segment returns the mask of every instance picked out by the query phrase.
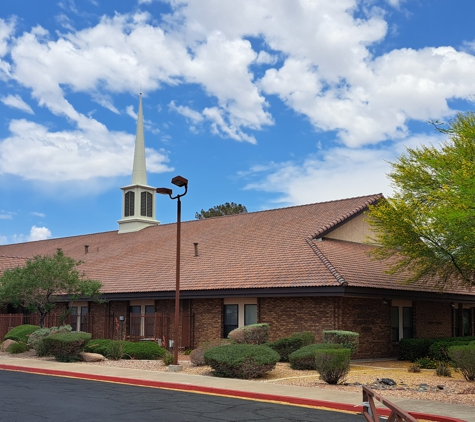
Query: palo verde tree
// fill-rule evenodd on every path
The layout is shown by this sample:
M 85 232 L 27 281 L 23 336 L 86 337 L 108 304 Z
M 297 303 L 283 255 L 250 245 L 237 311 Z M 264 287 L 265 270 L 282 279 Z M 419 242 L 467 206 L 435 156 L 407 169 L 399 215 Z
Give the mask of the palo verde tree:
M 60 249 L 54 256 L 36 256 L 32 259 L 27 261 L 25 266 L 6 270 L 0 278 L 0 302 L 11 304 L 16 307 L 21 306 L 40 316 L 40 326 L 44 327 L 45 316 L 55 307 L 56 301 L 61 297 L 67 296 L 71 301 L 81 297 L 86 297 L 98 301 L 102 284 L 98 281 L 87 279 L 84 274 L 79 272 L 77 267 L 82 263 L 64 255 Z
M 459 115 L 446 126 L 437 122 L 433 123 L 437 130 L 446 135 L 447 139 L 439 147 L 431 146 L 422 146 L 418 148 L 408 148 L 391 166 L 392 170 L 388 175 L 395 189 L 394 196 L 381 201 L 369 209 L 368 220 L 375 233 L 373 241 L 381 245 L 374 254 L 375 258 L 386 259 L 396 256 L 399 258 L 390 261 L 390 273 L 402 273 L 408 282 L 423 281 L 431 281 L 441 289 L 454 285 L 463 285 L 469 288 L 475 285 L 475 113 L 470 112 Z
M 238 214 L 243 214 L 248 212 L 245 206 L 233 202 L 229 203 L 227 202 L 224 204 L 218 205 L 213 207 L 206 211 L 202 209 L 200 213 L 195 213 L 195 219 L 203 219 L 227 215 Z

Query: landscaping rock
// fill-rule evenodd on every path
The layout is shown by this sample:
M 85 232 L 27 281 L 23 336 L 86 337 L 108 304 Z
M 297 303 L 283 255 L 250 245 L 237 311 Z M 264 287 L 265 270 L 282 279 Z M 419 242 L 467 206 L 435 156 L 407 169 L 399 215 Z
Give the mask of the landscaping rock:
M 4 352 L 7 350 L 10 345 L 17 343 L 16 341 L 9 339 L 8 339 L 4 341 L 1 346 L 1 351 Z
M 105 359 L 106 358 L 102 355 L 97 353 L 81 352 L 80 354 L 79 352 L 79 357 L 82 361 L 87 362 L 95 362 L 104 361 Z
M 379 382 L 385 385 L 391 386 L 395 386 L 397 383 L 393 380 L 389 378 L 383 378 L 379 380 Z

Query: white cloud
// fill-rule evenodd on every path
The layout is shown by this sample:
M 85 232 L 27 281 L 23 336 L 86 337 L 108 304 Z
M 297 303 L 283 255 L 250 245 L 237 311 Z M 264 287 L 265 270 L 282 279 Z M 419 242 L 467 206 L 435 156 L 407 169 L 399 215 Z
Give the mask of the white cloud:
M 16 108 L 20 110 L 24 111 L 30 114 L 34 114 L 34 113 L 31 107 L 18 95 L 11 95 L 10 93 L 10 95 L 3 97 L 0 98 L 0 101 L 6 105 L 10 107 Z
M 42 218 L 46 217 L 46 214 L 38 212 L 31 212 L 31 215 L 37 216 Z
M 51 182 L 64 182 L 72 180 L 89 180 L 100 177 L 109 177 L 129 174 L 132 166 L 134 143 L 134 136 L 121 132 L 109 132 L 103 125 L 81 116 L 83 130 L 50 132 L 45 126 L 25 120 L 12 120 L 9 128 L 12 135 L 0 142 L 0 174 L 13 174 L 28 180 L 39 180 Z M 171 170 L 167 165 L 168 158 L 164 153 L 147 148 L 147 169 L 151 172 L 163 172 Z M 22 150 L 22 154 L 18 154 L 18 150 Z
M 13 218 L 12 214 L 10 214 L 6 213 L 8 214 L 0 214 L 0 219 L 4 219 L 3 220 L 7 219 L 11 219 Z
M 169 108 L 174 111 L 175 111 L 195 123 L 199 123 L 199 122 L 203 121 L 203 116 L 198 112 L 194 110 L 187 106 L 176 106 L 174 101 L 169 102 Z
M 52 233 L 51 232 L 48 228 L 44 227 L 40 227 L 32 226 L 27 241 L 34 241 L 47 239 L 52 237 Z
M 297 205 L 379 193 L 387 195 L 392 195 L 392 188 L 388 186 L 388 180 L 386 175 L 390 169 L 389 162 L 395 161 L 395 157 L 404 152 L 406 147 L 434 144 L 439 142 L 440 136 L 424 136 L 409 137 L 403 141 L 395 143 L 388 149 L 380 149 L 367 147 L 357 148 L 335 147 L 320 154 L 306 159 L 303 163 L 292 162 L 278 163 L 271 163 L 267 166 L 261 166 L 242 173 L 240 176 L 259 180 L 247 185 L 245 189 L 281 194 L 275 202 L 287 205 Z
M 126 113 L 136 121 L 138 117 L 138 114 L 134 111 L 134 107 L 131 105 L 130 105 L 126 107 Z

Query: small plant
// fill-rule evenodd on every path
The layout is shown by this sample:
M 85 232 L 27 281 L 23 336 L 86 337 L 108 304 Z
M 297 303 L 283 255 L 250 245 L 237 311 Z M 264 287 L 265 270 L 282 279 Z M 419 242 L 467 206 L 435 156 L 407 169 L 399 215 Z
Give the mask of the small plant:
M 190 355 L 192 351 L 192 349 L 188 349 L 186 350 L 182 353 L 186 356 Z
M 342 348 L 344 349 L 323 349 L 317 350 L 315 358 L 316 362 L 316 369 L 319 373 L 322 380 L 333 385 L 342 382 L 350 370 L 350 363 L 351 349 Z
M 260 324 L 252 324 L 241 327 L 234 330 L 229 333 L 228 337 L 232 343 L 237 344 L 241 344 L 262 345 L 269 342 L 269 324 L 262 323 Z
M 415 373 L 420 373 L 421 371 L 421 365 L 417 363 L 412 363 L 408 368 L 408 372 Z
M 430 358 L 431 357 L 423 357 L 425 358 L 420 358 L 415 360 L 415 363 L 419 365 L 421 368 L 426 369 L 436 369 L 438 363 L 439 362 L 435 360 Z
M 266 346 L 259 345 L 239 344 L 234 344 L 226 346 L 220 346 L 209 349 L 205 352 L 205 362 L 214 370 L 214 374 L 219 377 L 248 379 L 257 378 L 272 370 L 280 358 L 277 352 Z
M 436 375 L 439 376 L 447 377 L 451 377 L 451 370 L 448 362 L 442 361 L 441 361 L 437 364 L 436 371 Z
M 123 342 L 119 340 L 115 341 L 111 341 L 106 348 L 105 357 L 112 360 L 118 360 L 122 359 L 124 355 L 123 346 Z
M 13 343 L 8 347 L 6 351 L 9 353 L 14 354 L 18 354 L 23 353 L 29 350 L 29 348 L 26 343 L 16 342 L 18 343 Z
M 162 358 L 163 363 L 167 366 L 172 365 L 174 362 L 174 355 L 168 351 L 166 351 Z

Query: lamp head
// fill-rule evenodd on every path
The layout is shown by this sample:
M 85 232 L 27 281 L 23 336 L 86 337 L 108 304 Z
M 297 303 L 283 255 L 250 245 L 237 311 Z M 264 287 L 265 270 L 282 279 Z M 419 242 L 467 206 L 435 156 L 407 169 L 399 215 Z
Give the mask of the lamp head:
M 183 187 L 187 186 L 188 182 L 189 181 L 185 178 L 181 176 L 176 176 L 172 179 L 171 183 L 179 187 Z
M 166 195 L 172 195 L 172 189 L 166 188 L 156 188 L 156 193 Z

